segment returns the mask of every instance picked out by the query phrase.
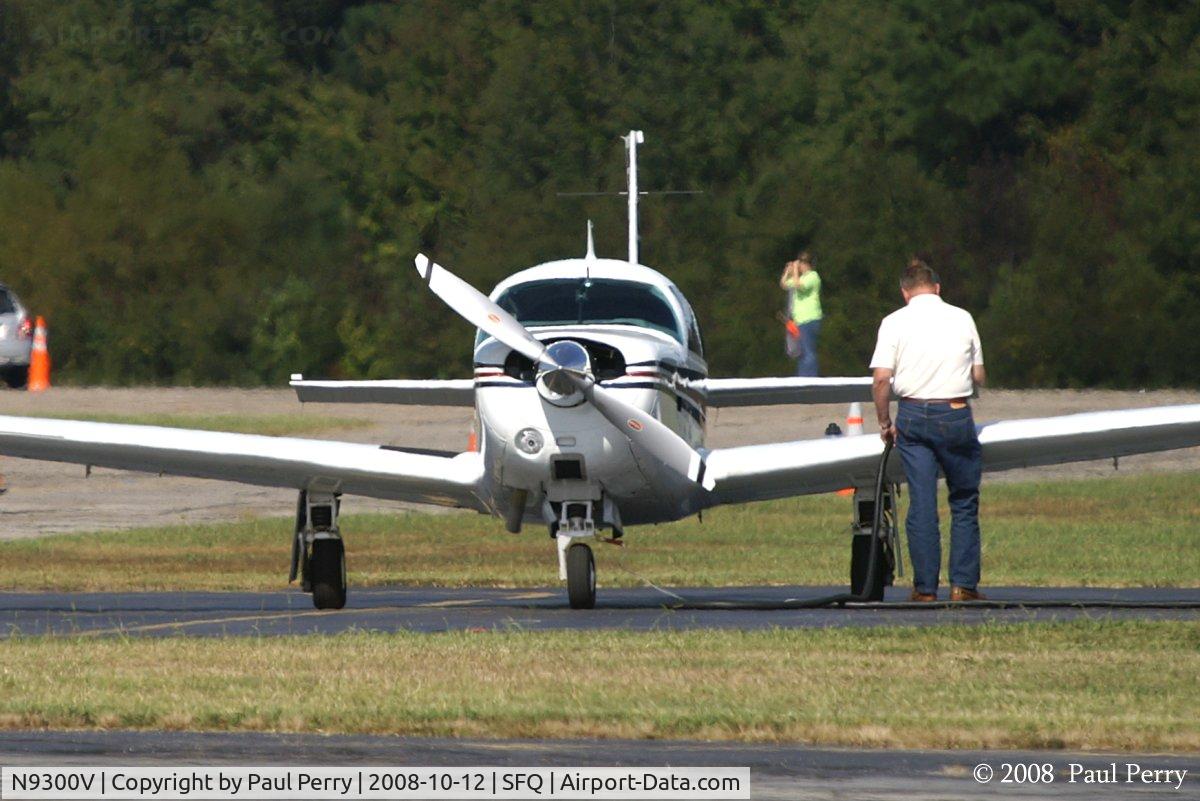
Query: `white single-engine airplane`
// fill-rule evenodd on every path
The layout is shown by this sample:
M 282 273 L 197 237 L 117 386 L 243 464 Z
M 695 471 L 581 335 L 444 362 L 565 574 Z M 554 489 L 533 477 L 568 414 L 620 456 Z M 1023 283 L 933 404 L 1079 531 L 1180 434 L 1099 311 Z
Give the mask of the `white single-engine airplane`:
M 557 542 L 560 570 L 572 608 L 588 608 L 595 603 L 596 574 L 590 543 L 604 529 L 619 538 L 626 526 L 677 520 L 714 506 L 871 486 L 884 444 L 875 436 L 836 437 L 719 449 L 703 446 L 708 407 L 869 400 L 871 378 L 710 379 L 696 317 L 682 293 L 665 276 L 637 262 L 633 230 L 628 261 L 596 258 L 589 234 L 586 257 L 546 263 L 512 275 L 486 296 L 421 254 L 415 267 L 431 291 L 476 327 L 473 380 L 393 381 L 291 381 L 301 401 L 475 405 L 479 449 L 455 454 L 352 443 L 77 421 L 0 416 L 0 453 L 12 456 L 231 481 L 299 490 L 291 578 L 301 574 L 317 608 L 342 608 L 346 599 L 345 554 L 338 520 L 342 495 L 359 495 L 472 509 L 501 518 L 513 533 L 525 522 L 543 523 Z M 980 427 L 984 470 L 995 470 L 1106 458 L 1200 445 L 1199 404 L 997 422 Z M 631 213 L 637 184 L 631 180 Z M 903 480 L 894 466 L 891 481 Z

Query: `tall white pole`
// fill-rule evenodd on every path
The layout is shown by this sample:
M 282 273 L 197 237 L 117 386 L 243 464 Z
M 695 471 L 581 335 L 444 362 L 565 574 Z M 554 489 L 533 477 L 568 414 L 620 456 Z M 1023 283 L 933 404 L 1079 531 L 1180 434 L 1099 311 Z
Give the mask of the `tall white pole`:
M 634 265 L 638 264 L 638 229 L 637 210 L 638 202 L 637 161 L 637 144 L 644 142 L 644 133 L 640 130 L 631 130 L 628 136 L 622 137 L 626 142 L 628 153 L 628 259 L 630 264 Z

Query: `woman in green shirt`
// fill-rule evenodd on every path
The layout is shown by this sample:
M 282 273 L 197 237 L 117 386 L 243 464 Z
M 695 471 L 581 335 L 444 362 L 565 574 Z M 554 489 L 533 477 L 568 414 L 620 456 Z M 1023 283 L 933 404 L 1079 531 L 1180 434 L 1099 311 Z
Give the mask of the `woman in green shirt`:
M 801 352 L 797 362 L 797 376 L 814 377 L 818 375 L 818 363 L 817 346 L 822 317 L 820 298 L 821 279 L 812 266 L 808 251 L 801 251 L 795 260 L 787 262 L 780 280 L 781 287 L 789 292 L 789 316 L 799 329 Z

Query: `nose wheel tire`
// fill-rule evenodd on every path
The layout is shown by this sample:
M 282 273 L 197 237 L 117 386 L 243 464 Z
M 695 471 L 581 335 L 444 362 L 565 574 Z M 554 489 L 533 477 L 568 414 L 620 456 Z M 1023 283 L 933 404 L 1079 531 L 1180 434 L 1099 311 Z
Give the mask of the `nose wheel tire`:
M 310 571 L 313 603 L 316 609 L 342 609 L 346 602 L 346 573 L 344 547 L 342 539 L 317 539 L 312 544 L 312 552 L 310 560 Z
M 577 543 L 567 548 L 567 585 L 569 602 L 572 609 L 590 609 L 594 607 L 596 596 L 596 571 L 592 550 L 587 544 Z

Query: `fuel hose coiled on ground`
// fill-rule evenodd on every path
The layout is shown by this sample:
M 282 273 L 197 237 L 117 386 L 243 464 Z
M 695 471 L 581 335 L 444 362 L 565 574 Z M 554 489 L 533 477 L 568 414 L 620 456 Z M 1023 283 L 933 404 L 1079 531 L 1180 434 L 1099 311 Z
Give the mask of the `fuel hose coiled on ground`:
M 866 574 L 861 595 L 850 592 L 805 599 L 794 599 L 763 601 L 740 601 L 690 600 L 672 591 L 662 588 L 640 575 L 632 573 L 649 586 L 672 600 L 663 606 L 678 610 L 780 610 L 829 607 L 851 603 L 873 603 L 870 594 L 881 566 L 884 548 L 880 535 L 885 505 L 882 498 L 883 487 L 886 480 L 888 460 L 893 446 L 891 442 L 886 442 L 880 459 L 875 482 L 875 501 L 870 534 L 871 543 Z M 620 604 L 605 603 L 607 607 L 621 608 Z
M 912 602 L 888 602 L 874 601 L 869 597 L 884 559 L 884 545 L 881 533 L 884 513 L 883 490 L 887 475 L 888 462 L 893 446 L 893 442 L 885 442 L 875 478 L 875 501 L 870 534 L 871 544 L 862 594 L 848 592 L 810 598 L 759 601 L 751 600 L 722 601 L 718 600 L 690 600 L 672 591 L 660 587 L 640 576 L 648 585 L 672 599 L 662 605 L 666 608 L 682 611 L 730 610 L 769 611 L 822 608 L 851 605 L 855 608 L 874 609 L 1025 609 L 1048 608 L 1103 609 L 1200 609 L 1200 601 L 1043 600 L 997 600 Z M 606 608 L 628 608 L 629 604 L 605 603 Z
M 739 603 L 732 608 L 794 609 L 815 608 L 844 605 L 850 603 L 875 603 L 870 596 L 878 576 L 878 572 L 883 568 L 884 550 L 881 532 L 885 505 L 882 492 L 886 481 L 888 461 L 893 447 L 892 441 L 886 441 L 880 458 L 875 480 L 875 490 L 870 538 L 870 547 L 866 573 L 861 594 L 851 592 L 841 593 L 808 599 L 792 599 L 759 606 L 753 602 Z M 720 601 L 712 608 L 720 608 Z

